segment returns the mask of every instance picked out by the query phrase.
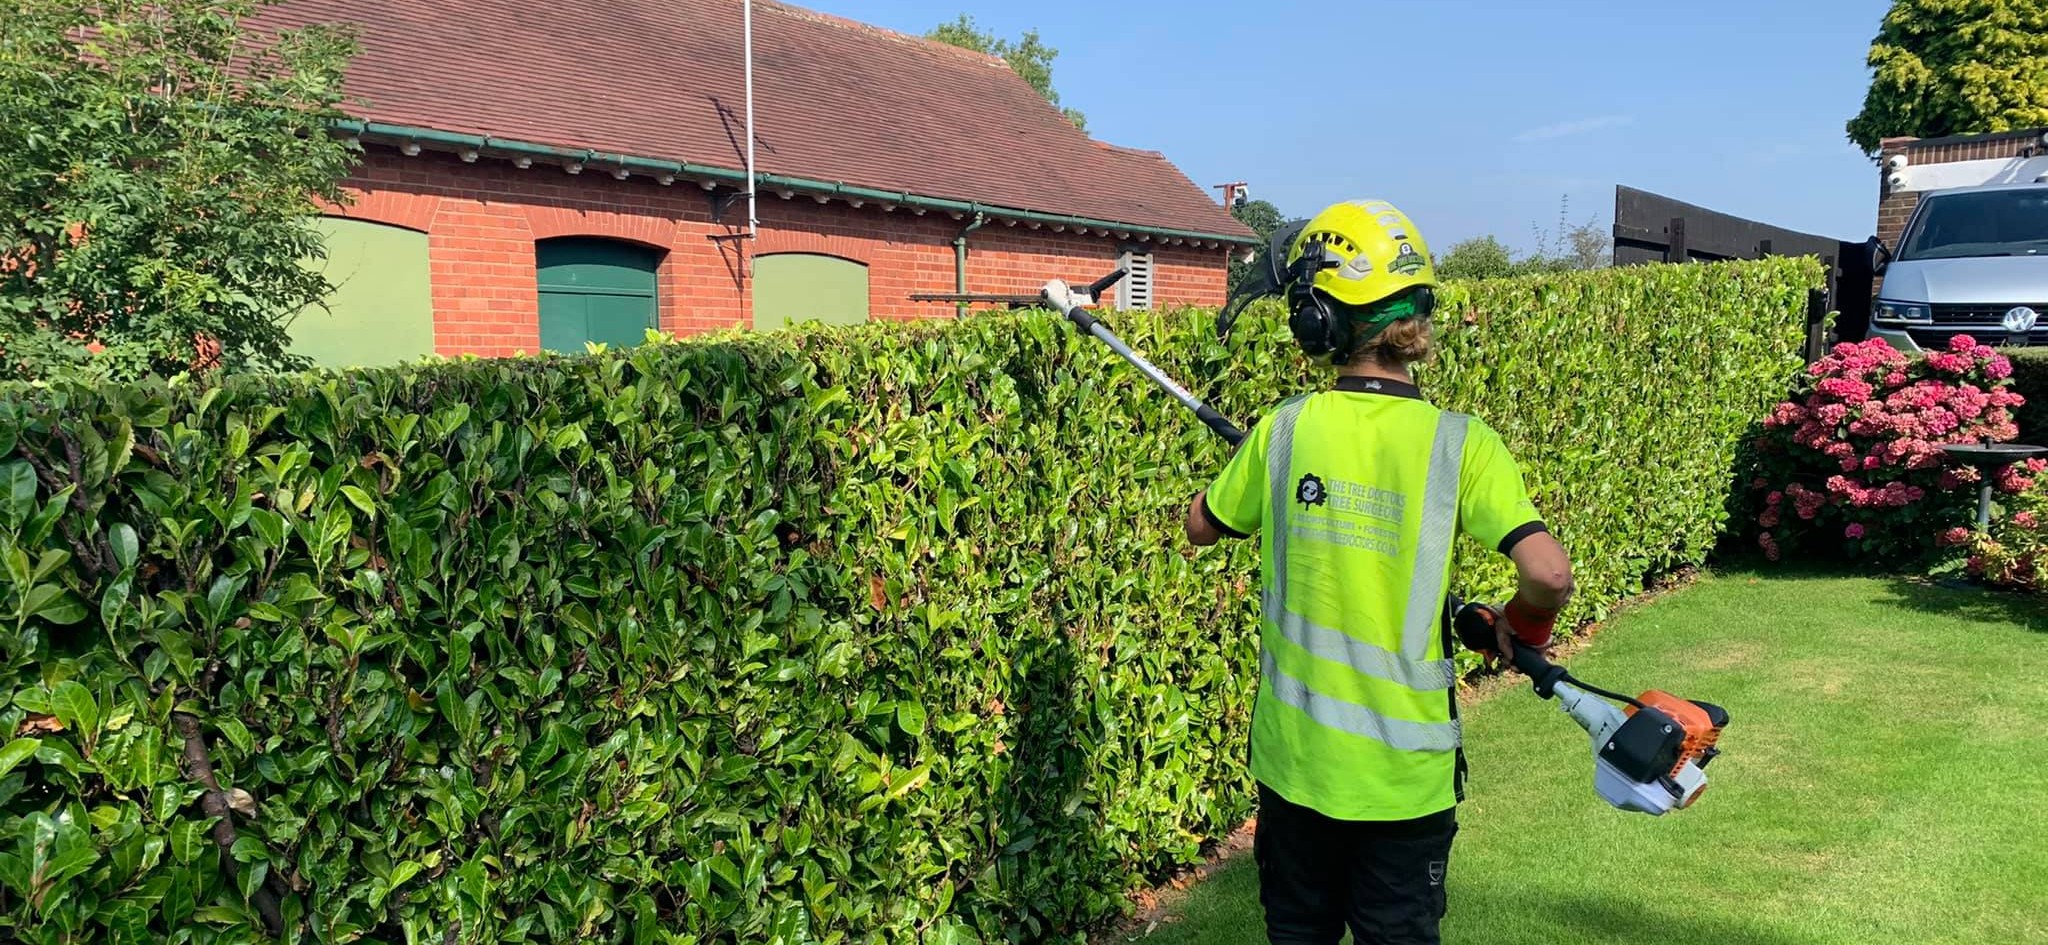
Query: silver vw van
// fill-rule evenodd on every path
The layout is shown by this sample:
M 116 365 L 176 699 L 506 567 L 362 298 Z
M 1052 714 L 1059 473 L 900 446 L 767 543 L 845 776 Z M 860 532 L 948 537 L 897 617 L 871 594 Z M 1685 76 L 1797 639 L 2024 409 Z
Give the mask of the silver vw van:
M 1872 239 L 1873 267 L 1883 277 L 1873 308 L 1870 333 L 1907 353 L 1943 348 L 1954 334 L 1969 334 L 1986 344 L 2048 344 L 2048 249 L 2048 183 L 1974 186 L 1924 193 L 1902 234 L 1896 252 Z

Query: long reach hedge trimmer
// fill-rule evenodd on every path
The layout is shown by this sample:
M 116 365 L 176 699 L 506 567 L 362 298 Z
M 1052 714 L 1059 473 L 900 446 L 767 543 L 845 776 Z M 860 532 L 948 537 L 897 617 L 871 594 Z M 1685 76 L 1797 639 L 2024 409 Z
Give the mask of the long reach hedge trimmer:
M 1617 809 L 1659 815 L 1690 806 L 1706 788 L 1705 767 L 1718 753 L 1717 741 L 1730 716 L 1720 707 L 1651 690 L 1632 698 L 1589 685 L 1547 660 L 1541 651 L 1516 643 L 1508 661 L 1530 678 L 1539 697 L 1557 699 L 1562 709 L 1591 736 L 1596 794 Z M 1234 448 L 1245 436 L 1237 427 L 1129 347 L 1088 307 L 1126 274 L 1120 268 L 1084 288 L 1076 289 L 1056 280 L 1045 285 L 1042 297 L 1077 327 L 1097 339 L 1193 413 Z M 1460 642 L 1474 651 L 1493 653 L 1499 646 L 1494 627 L 1503 618 L 1498 608 L 1453 599 L 1445 615 Z M 1228 316 L 1219 321 L 1219 332 L 1228 332 Z

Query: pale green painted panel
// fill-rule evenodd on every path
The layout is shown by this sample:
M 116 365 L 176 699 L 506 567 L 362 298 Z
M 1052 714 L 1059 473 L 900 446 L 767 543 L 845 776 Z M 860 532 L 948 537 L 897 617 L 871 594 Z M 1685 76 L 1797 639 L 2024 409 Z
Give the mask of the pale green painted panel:
M 359 220 L 325 217 L 315 224 L 324 237 L 328 257 L 307 263 L 322 270 L 335 288 L 324 308 L 311 307 L 298 314 L 289 325 L 292 352 L 309 357 L 319 366 L 334 368 L 387 365 L 420 359 L 435 352 L 427 237 L 425 233 Z
M 864 324 L 869 318 L 868 270 L 865 265 L 841 258 L 819 254 L 785 253 L 757 257 L 754 261 L 753 302 L 754 328 L 774 329 L 811 320 L 836 325 Z

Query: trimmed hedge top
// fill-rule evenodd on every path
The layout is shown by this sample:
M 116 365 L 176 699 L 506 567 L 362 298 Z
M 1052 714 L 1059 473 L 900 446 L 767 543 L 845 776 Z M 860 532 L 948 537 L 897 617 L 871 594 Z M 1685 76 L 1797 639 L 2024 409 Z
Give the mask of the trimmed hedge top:
M 1250 799 L 1241 758 L 1256 667 L 1256 555 L 1249 545 L 1195 554 L 1178 537 L 1184 504 L 1226 458 L 1222 444 L 1093 341 L 1043 316 L 713 339 L 586 358 L 489 361 L 197 386 L 20 390 L 0 404 L 0 557 L 8 576 L 0 650 L 0 940 L 242 942 L 276 928 L 293 941 L 954 942 L 1063 939 L 1124 907 L 1124 894 L 1242 821 Z M 1699 560 L 1718 534 L 1735 446 L 1797 371 L 1806 292 L 1821 281 L 1812 261 L 1767 260 L 1461 285 L 1446 290 L 1441 360 L 1421 380 L 1440 404 L 1480 414 L 1508 439 L 1580 573 L 1579 617 L 1595 616 L 1659 570 Z M 1126 340 L 1244 423 L 1307 381 L 1269 308 L 1220 345 L 1202 313 L 1114 317 Z M 1499 597 L 1513 585 L 1504 561 L 1468 548 L 1464 590 Z

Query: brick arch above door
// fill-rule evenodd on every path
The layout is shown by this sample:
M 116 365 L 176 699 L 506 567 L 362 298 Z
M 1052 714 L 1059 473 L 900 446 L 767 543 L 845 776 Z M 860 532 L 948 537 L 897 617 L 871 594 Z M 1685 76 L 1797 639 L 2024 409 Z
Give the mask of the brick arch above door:
M 442 199 L 437 195 L 412 193 L 393 190 L 365 191 L 345 187 L 350 202 L 343 204 L 322 204 L 321 211 L 325 215 L 393 226 L 425 233 L 429 231 Z
M 869 265 L 868 251 L 872 249 L 872 242 L 840 236 L 797 230 L 762 229 L 751 245 L 752 255 L 759 256 L 786 253 L 804 253 L 833 256 L 864 265 Z
M 533 240 L 563 237 L 599 237 L 641 244 L 648 247 L 667 250 L 676 243 L 678 221 L 664 216 L 579 209 L 566 207 L 530 205 L 526 207 L 526 215 Z

